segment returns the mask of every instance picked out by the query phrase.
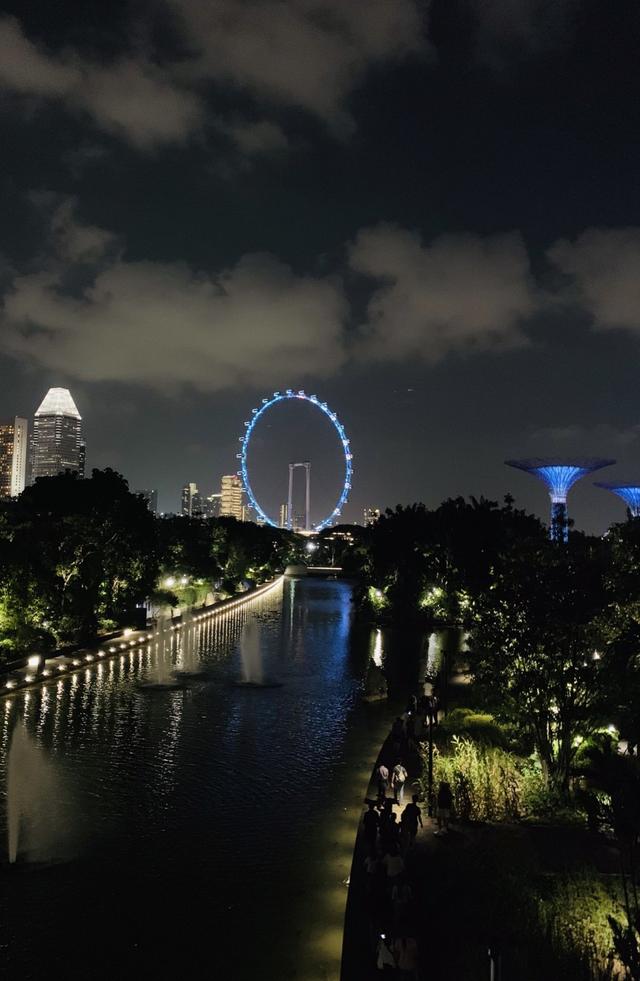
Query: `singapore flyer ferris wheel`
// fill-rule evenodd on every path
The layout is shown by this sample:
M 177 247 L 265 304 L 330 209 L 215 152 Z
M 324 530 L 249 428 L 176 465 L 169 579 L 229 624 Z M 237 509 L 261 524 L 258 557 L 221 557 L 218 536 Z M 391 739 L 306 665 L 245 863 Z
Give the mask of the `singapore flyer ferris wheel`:
M 334 509 L 314 525 L 310 526 L 308 522 L 309 492 L 309 461 L 289 463 L 289 506 L 287 520 L 287 527 L 292 528 L 291 500 L 292 468 L 301 467 L 306 468 L 307 490 L 307 530 L 317 532 L 330 525 L 341 515 L 342 509 L 347 501 L 351 487 L 353 467 L 350 443 L 343 426 L 334 412 L 315 395 L 308 395 L 303 390 L 297 391 L 289 389 L 284 392 L 274 392 L 272 396 L 262 399 L 262 404 L 252 410 L 251 419 L 244 422 L 245 434 L 240 438 L 241 450 L 237 455 L 241 465 L 238 474 L 242 479 L 248 501 L 260 520 L 274 527 L 279 525 L 265 511 L 255 496 L 251 483 L 248 459 L 250 443 L 256 424 L 276 404 L 289 400 L 300 400 L 315 407 L 328 418 L 337 433 L 344 461 L 344 477 L 340 494 Z

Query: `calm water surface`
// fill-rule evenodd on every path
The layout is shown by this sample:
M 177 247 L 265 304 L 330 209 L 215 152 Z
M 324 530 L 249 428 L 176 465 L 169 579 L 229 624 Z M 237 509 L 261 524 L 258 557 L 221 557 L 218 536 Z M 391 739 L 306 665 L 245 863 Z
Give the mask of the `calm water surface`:
M 369 631 L 351 632 L 351 591 L 348 583 L 298 579 L 240 609 L 195 628 L 198 654 L 211 675 L 181 691 L 141 692 L 136 685 L 146 675 L 156 655 L 152 649 L 133 652 L 0 703 L 5 718 L 0 763 L 4 772 L 8 738 L 14 725 L 22 722 L 52 762 L 54 791 L 23 845 L 27 850 L 18 866 L 1 868 L 7 900 L 2 945 L 11 978 L 124 978 L 151 971 L 158 977 L 246 979 L 281 979 L 295 975 L 296 902 L 305 892 L 305 858 L 321 831 L 332 784 L 345 769 L 345 744 L 373 645 Z M 240 674 L 239 640 L 245 620 L 257 618 L 266 675 L 283 683 L 280 688 L 245 690 L 232 686 Z

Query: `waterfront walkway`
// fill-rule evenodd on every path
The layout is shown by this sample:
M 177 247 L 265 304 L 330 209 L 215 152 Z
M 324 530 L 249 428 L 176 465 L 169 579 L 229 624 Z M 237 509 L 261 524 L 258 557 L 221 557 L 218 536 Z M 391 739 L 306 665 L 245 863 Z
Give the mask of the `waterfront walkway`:
M 431 871 L 442 851 L 465 846 L 472 840 L 454 831 L 444 837 L 436 836 L 437 822 L 428 816 L 428 803 L 423 792 L 422 758 L 419 751 L 404 744 L 400 754 L 390 726 L 374 767 L 363 803 L 359 828 L 355 845 L 344 929 L 341 981 L 370 981 L 387 975 L 376 967 L 377 951 L 381 933 L 385 933 L 389 941 L 401 937 L 417 940 L 419 968 L 415 979 L 432 977 L 428 969 L 429 951 L 443 938 L 431 937 L 425 926 L 424 911 L 437 900 L 437 885 Z M 392 805 L 399 825 L 404 809 L 414 793 L 419 795 L 423 827 L 419 828 L 414 844 L 401 850 L 406 870 L 402 878 L 410 887 L 412 898 L 406 909 L 400 910 L 392 904 L 384 873 L 379 871 L 374 882 L 366 871 L 365 864 L 370 851 L 364 832 L 362 819 L 370 801 L 378 798 L 377 770 L 381 763 L 391 772 L 400 757 L 404 762 L 409 774 L 405 787 L 403 803 Z M 439 677 L 445 705 L 456 704 L 469 681 L 467 666 L 461 659 L 452 664 L 445 662 L 446 678 Z M 418 731 L 418 747 L 426 745 L 428 729 L 426 725 Z M 431 693 L 431 684 L 423 687 L 427 693 Z M 412 977 L 404 972 L 401 977 Z
M 355 847 L 345 922 L 341 979 L 345 981 L 370 981 L 383 975 L 376 967 L 376 951 L 380 932 L 386 932 L 390 937 L 394 936 L 394 919 L 389 896 L 376 896 L 365 868 L 366 859 L 370 852 L 361 821 Z M 436 828 L 435 820 L 428 818 L 426 802 L 421 801 L 423 828 L 419 828 L 415 843 L 410 849 L 402 851 L 406 869 L 406 880 L 415 893 L 414 875 L 423 865 L 423 855 L 440 843 L 433 833 Z M 366 795 L 366 800 L 375 800 L 378 794 L 375 776 L 375 771 L 382 762 L 391 771 L 396 762 L 392 738 L 390 733 L 383 743 Z M 406 784 L 403 805 L 392 805 L 399 824 L 406 804 L 410 802 L 412 793 L 420 793 L 418 760 L 408 760 L 409 777 Z M 410 916 L 403 926 L 403 931 L 411 932 L 412 924 Z M 361 813 L 363 817 L 367 808 L 366 804 Z
M 159 628 L 157 624 L 141 630 L 127 629 L 104 636 L 94 647 L 53 652 L 46 655 L 35 655 L 0 669 L 0 696 L 11 696 L 22 690 L 46 683 L 57 677 L 82 669 L 87 669 L 113 657 L 122 656 L 145 649 L 160 638 Z M 196 624 L 253 601 L 281 584 L 283 577 L 279 576 L 273 580 L 246 592 L 212 604 L 192 607 L 190 611 L 190 623 Z M 162 632 L 170 638 L 171 632 L 182 630 L 182 615 L 165 619 Z

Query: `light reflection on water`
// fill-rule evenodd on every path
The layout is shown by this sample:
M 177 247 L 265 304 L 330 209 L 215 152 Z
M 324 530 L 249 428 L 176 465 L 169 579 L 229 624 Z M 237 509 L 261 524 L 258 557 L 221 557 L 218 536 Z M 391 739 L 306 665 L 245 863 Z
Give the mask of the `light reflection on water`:
M 79 976 L 123 976 L 130 969 L 155 969 L 159 978 L 184 965 L 182 946 L 167 948 L 166 926 L 169 913 L 172 932 L 188 937 L 189 957 L 202 958 L 234 981 L 258 977 L 283 981 L 291 946 L 280 949 L 275 940 L 284 930 L 282 916 L 291 915 L 305 888 L 304 869 L 298 861 L 318 833 L 334 779 L 344 764 L 345 735 L 369 654 L 369 637 L 360 651 L 350 649 L 350 588 L 346 583 L 303 580 L 285 582 L 282 593 L 268 594 L 250 605 L 192 626 L 190 638 L 172 631 L 169 655 L 174 666 L 182 666 L 190 646 L 210 675 L 182 690 L 146 692 L 137 689 L 163 653 L 155 641 L 5 701 L 0 766 L 4 772 L 7 740 L 18 719 L 48 752 L 61 776 L 62 807 L 50 810 L 61 815 L 60 839 L 73 841 L 74 859 L 33 873 L 11 869 L 10 903 L 24 914 L 13 923 L 10 939 L 12 970 L 32 978 L 49 977 L 57 956 L 68 977 L 77 976 L 54 938 L 64 928 L 75 903 L 111 921 L 110 946 L 96 962 L 90 938 L 74 937 Z M 281 688 L 258 691 L 238 689 L 231 683 L 240 677 L 239 637 L 248 616 L 258 618 L 266 676 L 282 682 Z M 211 943 L 214 928 L 226 937 L 225 943 Z

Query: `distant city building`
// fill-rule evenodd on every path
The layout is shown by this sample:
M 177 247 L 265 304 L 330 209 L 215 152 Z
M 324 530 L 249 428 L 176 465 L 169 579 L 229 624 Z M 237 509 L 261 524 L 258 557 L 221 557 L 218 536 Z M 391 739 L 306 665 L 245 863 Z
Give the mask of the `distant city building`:
M 135 492 L 144 498 L 150 511 L 156 516 L 158 512 L 158 493 L 156 489 L 140 489 Z
M 220 514 L 220 494 L 209 494 L 209 497 L 204 497 L 200 496 L 200 518 L 217 518 Z
M 364 521 L 363 522 L 365 527 L 374 524 L 381 516 L 381 510 L 378 508 L 365 508 L 363 514 Z
M 31 477 L 33 481 L 41 477 L 53 476 L 68 471 L 75 472 L 84 478 L 85 468 L 85 446 L 82 435 L 82 420 L 69 390 L 61 388 L 52 388 L 47 393 L 41 404 L 35 413 L 32 438 L 32 460 Z
M 195 483 L 191 482 L 184 485 L 182 490 L 181 507 L 181 513 L 186 516 L 191 517 L 202 517 L 202 498 Z
M 26 476 L 26 469 L 28 453 L 28 424 L 25 418 L 16 417 L 11 421 L 0 423 L 0 498 L 16 497 L 24 491 Z
M 200 510 L 202 518 L 214 518 L 219 516 L 220 512 L 221 494 L 216 493 L 205 497 L 201 497 L 200 506 Z
M 244 490 L 242 480 L 238 475 L 224 475 L 221 479 L 220 512 L 220 516 L 231 516 L 240 521 L 247 520 L 244 499 Z
M 284 503 L 280 505 L 279 514 L 279 528 L 288 528 L 288 504 Z
M 209 494 L 207 501 L 207 518 L 220 518 L 220 508 L 222 504 L 222 494 Z

